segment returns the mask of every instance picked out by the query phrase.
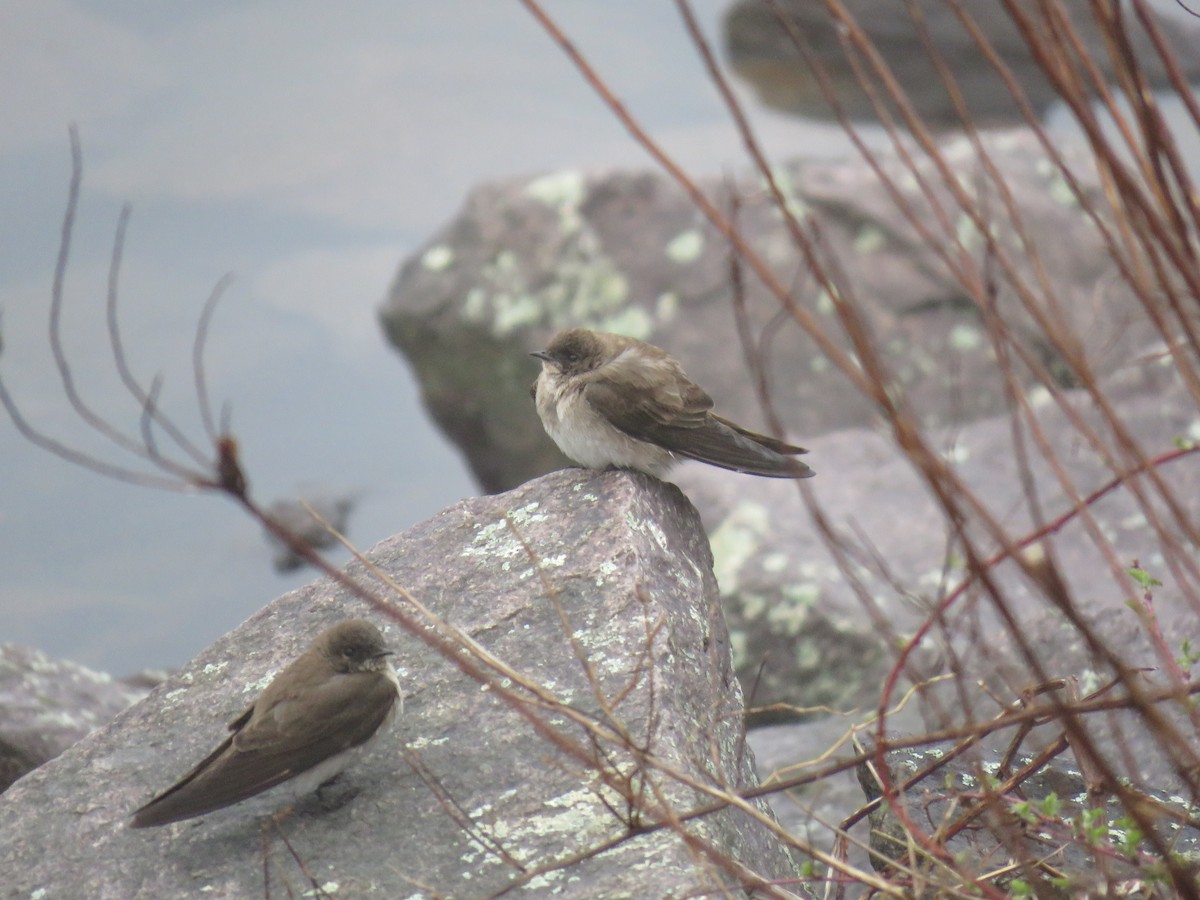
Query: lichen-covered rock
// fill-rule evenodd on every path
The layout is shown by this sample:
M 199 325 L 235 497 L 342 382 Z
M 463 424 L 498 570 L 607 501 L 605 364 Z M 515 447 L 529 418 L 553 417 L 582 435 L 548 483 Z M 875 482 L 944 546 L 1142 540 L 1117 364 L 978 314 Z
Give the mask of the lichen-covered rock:
M 522 893 L 574 897 L 662 897 L 737 889 L 754 878 L 794 879 L 790 853 L 761 821 L 729 807 L 686 822 L 687 842 L 674 831 L 646 829 L 665 805 L 681 813 L 709 802 L 705 794 L 654 768 L 638 769 L 639 753 L 617 741 L 590 738 L 566 713 L 586 715 L 703 785 L 752 786 L 753 758 L 743 743 L 740 690 L 734 678 L 705 536 L 695 512 L 678 490 L 646 476 L 573 470 L 548 477 L 505 495 L 465 501 L 371 550 L 369 559 L 417 599 L 571 708 L 535 702 L 529 711 L 596 762 L 588 766 L 536 732 L 512 707 L 394 622 L 387 630 L 404 694 L 404 711 L 379 747 L 341 777 L 338 788 L 301 802 L 281 826 L 311 875 L 333 897 L 487 897 L 525 875 Z M 148 698 L 0 796 L 0 863 L 6 895 L 25 897 L 151 898 L 260 896 L 266 892 L 260 828 L 276 802 L 269 794 L 203 817 L 158 829 L 130 830 L 128 813 L 179 777 L 220 739 L 224 727 L 317 632 L 338 618 L 367 615 L 386 628 L 388 618 L 324 579 L 280 598 L 207 650 Z M 312 887 L 270 829 L 270 890 L 300 894 Z M 642 810 L 632 810 L 596 773 L 634 785 Z
M 118 713 L 147 694 L 148 687 L 136 687 L 70 661 L 52 658 L 37 650 L 7 643 L 0 645 L 0 793 L 27 772 L 55 757 L 97 727 L 106 723 Z
M 874 708 L 897 645 L 927 619 L 942 593 L 965 575 L 965 563 L 941 511 L 915 469 L 885 436 L 865 430 L 848 430 L 813 440 L 810 458 L 820 474 L 805 485 L 838 535 L 851 577 L 808 519 L 797 494 L 760 480 L 729 478 L 700 465 L 681 468 L 675 479 L 700 510 L 712 544 L 715 569 L 742 682 L 756 686 L 751 705 L 794 704 L 801 707 Z M 1039 679 L 982 591 L 973 590 L 954 606 L 914 660 L 913 674 L 925 679 L 957 669 L 970 697 L 980 696 L 969 684 L 979 678 L 1002 696 L 1015 696 Z M 1083 620 L 1132 666 L 1163 667 L 1145 623 L 1127 604 L 1131 594 L 1083 522 L 1075 519 L 1046 539 L 1058 571 Z M 1024 500 L 1021 460 L 1006 416 L 972 423 L 945 435 L 946 459 L 977 500 L 1015 537 L 1037 527 Z M 1047 677 L 1081 676 L 1084 692 L 1098 687 L 1109 667 L 1091 652 L 1082 634 L 1011 561 L 990 572 Z M 1190 393 L 1166 365 L 1126 369 L 1106 383 L 1112 410 L 1148 454 L 1168 450 L 1200 428 Z M 1075 507 L 1072 491 L 1085 496 L 1113 478 L 1108 462 L 1081 442 L 1076 425 L 1043 394 L 1034 398 L 1039 423 L 1071 486 L 1069 492 L 1040 453 L 1030 453 L 1029 484 L 1047 521 Z M 1169 577 L 1161 540 L 1130 491 L 1114 491 L 1088 509 L 1098 533 L 1110 541 L 1120 567 L 1139 562 L 1158 578 Z M 1155 592 L 1154 611 L 1168 647 L 1195 646 L 1195 610 L 1185 585 L 1169 584 Z M 1182 460 L 1157 472 L 1177 508 L 1194 518 L 1200 513 L 1200 491 L 1195 464 Z M 1153 751 L 1144 728 L 1126 735 L 1144 771 L 1127 773 L 1166 787 L 1169 769 Z M 1083 393 L 1065 393 L 1080 420 L 1100 429 L 1103 421 Z M 1161 501 L 1154 501 L 1168 534 L 1188 540 Z M 960 682 L 946 687 L 946 710 L 961 715 Z M 920 709 L 929 727 L 945 727 L 946 719 L 932 707 Z M 786 711 L 776 710 L 760 718 L 781 719 Z M 974 537 L 987 547 L 990 539 L 976 531 Z M 920 705 L 912 704 L 903 715 L 914 716 Z

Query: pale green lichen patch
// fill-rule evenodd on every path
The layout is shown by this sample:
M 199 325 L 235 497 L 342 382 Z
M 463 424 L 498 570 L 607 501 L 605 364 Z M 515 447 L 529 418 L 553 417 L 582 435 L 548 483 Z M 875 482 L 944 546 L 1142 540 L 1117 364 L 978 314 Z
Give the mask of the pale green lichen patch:
M 628 528 L 636 533 L 650 536 L 664 552 L 669 552 L 669 542 L 664 531 L 658 524 L 650 520 L 639 519 L 631 512 L 627 512 L 625 517 Z
M 1048 194 L 1053 201 L 1061 206 L 1069 208 L 1077 208 L 1079 204 L 1079 199 L 1074 189 L 1056 168 L 1054 173 L 1048 180 Z
M 764 557 L 761 562 L 761 566 L 764 572 L 772 574 L 777 574 L 785 569 L 789 560 L 788 554 L 776 551 L 769 554 Z
M 478 557 L 499 560 L 503 571 L 510 571 L 513 559 L 528 559 L 527 551 L 512 527 L 519 529 L 535 523 L 544 521 L 549 517 L 538 511 L 540 504 L 537 500 L 507 512 L 507 517 L 485 524 L 475 526 L 475 535 L 470 545 L 463 548 L 461 555 L 465 557 Z M 533 574 L 532 568 L 528 568 L 521 577 L 526 578 Z
M 572 486 L 572 492 L 580 495 L 579 500 L 594 503 L 598 501 L 599 497 L 595 494 L 589 491 L 585 492 L 583 483 L 577 483 Z
M 745 632 L 739 629 L 731 629 L 729 633 L 729 639 L 734 668 L 741 669 L 748 661 L 747 654 L 749 643 L 749 637 Z
M 803 220 L 808 214 L 809 208 L 800 195 L 791 171 L 782 167 L 772 167 L 771 174 L 775 186 L 784 199 L 784 210 L 772 209 L 773 214 L 778 218 L 783 219 L 785 212 L 797 220 Z M 763 189 L 769 191 L 771 186 L 763 178 L 762 183 Z
M 455 256 L 453 249 L 449 246 L 444 244 L 439 244 L 428 249 L 421 257 L 421 262 L 424 268 L 430 271 L 443 271 L 453 263 Z
M 867 255 L 872 254 L 884 248 L 887 244 L 887 237 L 885 232 L 876 225 L 869 223 L 860 228 L 854 238 L 852 246 L 855 253 L 861 255 Z
M 526 840 L 532 846 L 542 845 L 544 837 L 554 838 L 562 847 L 583 846 L 595 838 L 611 833 L 617 825 L 608 809 L 599 799 L 595 791 L 582 787 L 543 802 L 541 812 L 536 811 L 515 817 L 498 817 L 489 822 L 491 810 L 484 812 L 479 823 L 496 841 L 519 849 Z M 502 858 L 473 842 L 459 858 L 466 866 L 475 868 L 503 864 Z M 619 808 L 620 799 L 615 793 L 602 786 L 598 789 L 609 794 L 609 802 L 615 804 L 613 808 Z M 562 873 L 549 873 L 550 877 L 561 878 Z
M 969 460 L 971 455 L 968 447 L 960 441 L 956 441 L 944 450 L 942 455 L 945 460 L 953 464 L 962 464 Z
M 504 337 L 521 328 L 533 325 L 540 321 L 542 316 L 542 307 L 535 296 L 527 294 L 495 294 L 493 298 L 493 333 L 499 337 Z
M 693 262 L 698 259 L 703 251 L 705 243 L 704 236 L 698 229 L 692 228 L 682 232 L 669 241 L 665 249 L 666 256 L 675 263 L 682 264 Z
M 971 351 L 979 347 L 983 342 L 983 337 L 979 329 L 970 325 L 961 323 L 954 326 L 949 335 L 949 343 L 952 348 L 961 352 Z
M 677 316 L 680 305 L 680 300 L 678 295 L 670 290 L 661 294 L 656 298 L 654 316 L 657 321 L 664 324 L 672 322 Z
M 771 626 L 772 633 L 780 633 L 790 636 L 798 635 L 808 620 L 810 610 L 816 605 L 821 593 L 819 585 L 811 583 L 786 584 L 781 587 L 781 599 L 771 604 L 767 611 L 766 620 Z
M 597 329 L 612 332 L 639 339 L 644 340 L 652 334 L 654 323 L 650 314 L 640 307 L 630 306 L 619 313 L 605 318 L 597 323 Z
M 519 526 L 546 521 L 548 517 L 545 513 L 536 512 L 540 507 L 540 501 L 533 501 L 523 506 L 507 512 L 507 518 Z
M 449 739 L 446 737 L 433 737 L 419 736 L 408 742 L 408 747 L 414 750 L 420 750 L 427 747 L 441 745 L 447 743 Z
M 1044 385 L 1039 384 L 1031 387 L 1027 393 L 1027 399 L 1030 406 L 1035 409 L 1039 409 L 1045 407 L 1053 401 L 1053 396 L 1050 392 Z
M 768 510 L 759 503 L 745 502 L 737 506 L 714 530 L 709 538 L 714 560 L 713 568 L 722 596 L 729 596 L 737 592 L 742 569 L 761 547 L 762 539 L 769 533 L 770 517 Z
M 525 194 L 549 206 L 557 208 L 577 208 L 584 198 L 586 184 L 582 172 L 575 170 L 565 170 L 541 176 L 530 181 L 525 187 Z
M 610 560 L 605 560 L 600 563 L 598 567 L 598 573 L 594 583 L 598 587 L 602 587 L 607 579 L 618 571 L 618 566 Z
M 739 606 L 745 617 L 752 620 L 761 617 L 769 608 L 769 601 L 765 595 L 753 592 L 745 591 L 737 595 Z
M 800 640 L 793 645 L 793 656 L 797 670 L 818 671 L 825 654 L 825 647 L 810 640 Z M 812 695 L 823 695 L 829 692 L 828 688 L 821 685 L 810 683 L 806 688 Z M 826 679 L 822 678 L 822 682 Z
M 266 674 L 257 681 L 245 685 L 242 689 L 243 695 L 252 692 L 256 694 L 261 693 L 273 680 L 280 670 L 276 669 Z
M 482 322 L 487 318 L 488 304 L 488 293 L 482 288 L 477 286 L 470 289 L 464 299 L 461 312 L 462 316 L 470 322 Z
M 227 667 L 229 661 L 224 661 L 217 663 L 210 663 L 205 665 L 202 671 L 203 675 L 209 675 L 221 672 L 223 670 Z
M 816 582 L 820 581 L 827 582 L 839 581 L 841 576 L 840 570 L 836 564 L 828 562 L 804 561 L 799 566 L 799 573 L 804 580 Z
M 917 581 L 921 586 L 930 587 L 940 586 L 945 581 L 947 573 L 941 569 L 932 569 L 926 571 L 918 577 Z
M 970 216 L 964 213 L 957 218 L 955 227 L 957 240 L 962 247 L 969 252 L 977 251 L 984 243 L 983 235 L 974 219 Z
M 628 283 L 626 278 L 600 250 L 595 239 L 587 240 L 584 235 L 567 252 L 574 254 L 561 258 L 550 280 L 535 296 L 541 309 L 543 319 L 556 328 L 583 323 L 599 328 L 604 319 L 616 317 L 623 313 L 628 300 Z M 648 319 L 649 315 L 642 311 L 642 315 Z
M 1147 527 L 1148 521 L 1144 513 L 1138 512 L 1128 516 L 1121 520 L 1120 527 L 1126 530 L 1139 530 Z

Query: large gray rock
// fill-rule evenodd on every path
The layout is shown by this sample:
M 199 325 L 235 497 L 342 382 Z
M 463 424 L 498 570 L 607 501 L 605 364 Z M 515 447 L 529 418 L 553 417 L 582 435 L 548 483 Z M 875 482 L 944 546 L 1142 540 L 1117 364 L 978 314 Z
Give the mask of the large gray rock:
M 97 727 L 108 722 L 118 713 L 146 695 L 148 688 L 133 686 L 70 661 L 52 658 L 37 650 L 7 643 L 0 645 L 0 793 L 9 787 L 16 779 L 59 754 Z
M 976 125 L 1020 120 L 1021 112 L 1009 89 L 946 0 L 842 0 L 841 6 L 871 40 L 888 69 L 923 119 L 933 126 L 961 127 L 960 117 L 909 9 L 919 9 L 928 39 L 954 77 L 956 87 Z M 810 117 L 831 118 L 834 113 L 790 34 L 801 34 L 809 52 L 823 67 L 835 86 L 839 105 L 852 118 L 878 119 L 870 99 L 857 84 L 852 63 L 844 51 L 845 30 L 821 0 L 737 0 L 726 13 L 723 25 L 724 49 L 733 69 L 754 86 L 760 101 L 773 108 Z M 985 36 L 1034 111 L 1042 113 L 1059 98 L 1002 3 L 995 0 L 960 0 L 960 6 Z M 1053 9 L 1065 11 L 1101 77 L 1113 81 L 1112 55 L 1093 19 L 1090 0 L 1060 0 Z M 1200 26 L 1191 18 L 1177 14 L 1158 21 L 1185 80 L 1200 77 Z M 1166 67 L 1130 9 L 1125 8 L 1126 36 L 1150 86 L 1157 89 L 1170 86 Z M 1034 3 L 1024 4 L 1026 14 L 1033 17 L 1035 33 L 1044 38 L 1051 32 Z M 855 53 L 853 62 L 869 71 L 869 64 Z M 791 28 L 780 25 L 777 9 Z M 880 95 L 883 88 L 872 78 Z
M 678 490 L 648 477 L 569 470 L 501 496 L 468 500 L 374 548 L 369 558 L 407 591 L 574 710 L 610 728 L 623 727 L 637 749 L 589 735 L 552 702 L 529 707 L 559 738 L 546 741 L 510 706 L 394 622 L 387 631 L 406 699 L 395 730 L 331 791 L 301 802 L 282 826 L 310 874 L 333 896 L 487 897 L 528 873 L 524 893 L 577 897 L 660 897 L 735 889 L 750 876 L 783 880 L 796 876 L 788 851 L 761 822 L 730 808 L 686 822 L 687 843 L 673 829 L 647 830 L 669 807 L 680 813 L 708 802 L 705 795 L 637 761 L 645 750 L 702 784 L 747 787 L 756 783 L 742 733 L 741 698 L 717 601 L 708 546 L 695 511 Z M 128 813 L 182 774 L 220 740 L 224 727 L 318 631 L 339 618 L 366 615 L 386 627 L 388 619 L 326 580 L 281 597 L 214 645 L 141 703 L 12 787 L 0 800 L 0 860 L 5 896 L 106 898 L 247 897 L 264 895 L 261 818 L 279 802 L 268 795 L 198 819 L 158 829 L 130 830 Z M 270 877 L 273 891 L 304 892 L 311 886 L 272 834 Z M 631 810 L 600 774 L 632 786 L 642 810 Z M 592 765 L 565 754 L 562 741 L 582 748 Z M 612 847 L 572 859 L 611 840 Z M 521 540 L 541 562 L 535 568 Z
M 825 459 L 830 477 L 806 483 L 851 563 L 846 572 L 809 522 L 797 498 L 759 481 L 728 479 L 700 465 L 679 470 L 677 481 L 704 510 L 737 664 L 745 682 L 755 686 L 754 705 L 789 704 L 808 709 L 825 705 L 849 714 L 824 716 L 817 708 L 804 723 L 754 729 L 751 738 L 764 780 L 774 770 L 789 779 L 826 763 L 826 754 L 854 724 L 868 722 L 879 705 L 881 685 L 896 661 L 896 648 L 931 614 L 943 592 L 964 577 L 963 564 L 943 515 L 906 459 L 880 434 L 853 429 L 813 441 L 814 466 Z M 990 570 L 996 586 L 1035 658 L 1029 663 L 987 594 L 977 589 L 963 596 L 923 644 L 891 699 L 894 706 L 916 680 L 948 678 L 925 686 L 888 720 L 888 734 L 918 734 L 990 719 L 1042 680 L 1065 679 L 1083 696 L 1111 680 L 1113 668 L 1044 593 L 1009 561 Z M 1166 525 L 1159 535 L 1129 490 L 1116 490 L 1089 508 L 1099 545 L 1077 517 L 1047 539 L 1061 580 L 1081 621 L 1133 672 L 1143 690 L 1169 687 L 1164 660 L 1144 616 L 1128 605 L 1141 591 L 1111 571 L 1104 543 L 1122 567 L 1137 562 L 1166 583 L 1153 590 L 1153 612 L 1168 654 L 1195 643 L 1196 606 L 1188 585 L 1173 575 L 1183 567 L 1177 547 L 1194 545 L 1158 499 L 1150 504 Z M 947 457 L 972 494 L 1016 537 L 1033 528 L 1008 421 L 998 416 L 945 435 Z M 1161 453 L 1200 434 L 1191 396 L 1167 365 L 1130 367 L 1107 383 L 1113 410 L 1148 453 Z M 1171 757 L 1174 740 L 1130 712 L 1088 716 L 1082 723 L 1110 766 L 1136 788 L 1192 796 Z M 821 847 L 832 847 L 832 835 L 823 823 L 839 822 L 862 803 L 857 783 L 844 773 L 806 785 L 774 802 L 786 827 Z M 1108 483 L 1112 474 L 1056 407 L 1043 400 L 1037 418 L 1065 472 L 1082 496 Z M 1158 469 L 1166 491 L 1193 522 L 1200 516 L 1200 480 L 1193 456 Z M 1041 456 L 1033 453 L 1031 487 L 1048 522 L 1075 505 Z M 1163 703 L 1157 712 L 1175 727 L 1185 746 L 1194 746 L 1195 729 L 1181 704 Z M 1062 724 L 1053 721 L 1025 736 L 1024 749 L 1040 750 L 1062 735 Z M 1098 425 L 1098 414 L 1082 393 L 1065 395 L 1086 423 Z M 979 749 L 995 755 L 1014 738 L 1010 728 L 983 739 Z M 756 717 L 761 723 L 787 718 L 777 707 Z M 1042 696 L 1068 699 L 1065 689 Z M 754 656 L 755 641 L 769 656 Z

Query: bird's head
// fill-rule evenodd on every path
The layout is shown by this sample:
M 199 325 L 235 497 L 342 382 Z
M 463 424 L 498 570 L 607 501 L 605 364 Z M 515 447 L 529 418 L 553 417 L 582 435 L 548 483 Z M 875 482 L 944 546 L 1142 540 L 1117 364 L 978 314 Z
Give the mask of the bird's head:
M 564 376 L 578 375 L 592 371 L 612 361 L 625 347 L 629 340 L 618 335 L 594 331 L 583 328 L 575 328 L 558 333 L 545 350 L 537 351 L 530 355 L 542 360 L 545 366 L 556 370 Z
M 362 619 L 355 619 L 338 623 L 326 632 L 323 653 L 337 672 L 345 673 L 382 670 L 391 651 L 386 646 L 382 635 L 374 625 Z

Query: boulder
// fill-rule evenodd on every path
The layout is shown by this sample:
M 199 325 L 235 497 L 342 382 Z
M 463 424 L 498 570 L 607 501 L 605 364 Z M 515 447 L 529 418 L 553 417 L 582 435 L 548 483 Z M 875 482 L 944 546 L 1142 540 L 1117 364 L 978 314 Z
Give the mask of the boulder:
M 152 684 L 136 685 L 115 680 L 110 676 L 70 661 L 53 658 L 38 650 L 7 643 L 0 645 L 0 793 L 21 776 L 56 756 L 133 703 L 145 696 Z
M 751 787 L 757 783 L 742 728 L 742 707 L 705 538 L 696 512 L 676 488 L 645 476 L 572 470 L 547 477 L 504 495 L 467 500 L 371 550 L 368 560 L 418 600 L 547 693 L 535 702 L 521 682 L 498 676 L 490 688 L 350 592 L 325 579 L 279 598 L 205 651 L 147 698 L 0 796 L 0 866 L 10 896 L 114 898 L 241 897 L 322 890 L 333 896 L 488 896 L 517 884 L 524 894 L 566 896 L 675 896 L 732 890 L 757 880 L 792 880 L 797 872 L 761 801 L 744 811 L 726 807 L 659 829 L 664 819 L 711 803 L 706 787 Z M 270 793 L 203 817 L 156 829 L 130 830 L 130 812 L 177 779 L 217 744 L 229 722 L 325 627 L 337 619 L 367 615 L 386 630 L 404 693 L 403 712 L 381 743 L 330 788 L 300 801 L 277 828 L 263 824 L 281 802 Z M 499 695 L 515 691 L 542 732 Z M 347 571 L 378 588 L 362 563 Z M 661 767 L 641 765 L 649 753 Z M 427 621 L 417 632 L 441 628 Z
M 955 79 L 956 87 L 975 125 L 1019 122 L 1022 112 L 999 74 L 946 0 L 842 0 L 841 7 L 861 28 L 919 114 L 932 127 L 961 127 L 961 118 L 926 47 L 934 47 Z M 835 86 L 838 102 L 851 118 L 878 119 L 870 99 L 857 84 L 851 59 L 869 72 L 869 64 L 858 54 L 848 58 L 843 45 L 844 29 L 820 0 L 739 0 L 726 11 L 722 29 L 726 55 L 733 70 L 753 86 L 760 101 L 777 110 L 817 118 L 832 118 L 833 112 L 790 34 L 801 34 L 809 52 L 822 65 Z M 1042 115 L 1059 98 L 1003 4 L 992 0 L 963 0 L 958 4 L 982 32 L 1033 110 Z M 1064 11 L 1102 78 L 1115 82 L 1111 54 L 1086 0 L 1060 0 L 1054 9 Z M 1155 19 L 1173 52 L 1181 75 L 1188 80 L 1200 79 L 1200 26 L 1183 14 Z M 1168 73 L 1150 38 L 1126 9 L 1126 37 L 1149 85 L 1156 90 L 1171 86 Z M 1043 39 L 1050 29 L 1031 3 L 1025 5 Z M 911 9 L 919 11 L 926 35 L 915 24 Z

